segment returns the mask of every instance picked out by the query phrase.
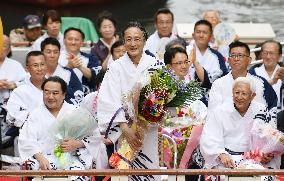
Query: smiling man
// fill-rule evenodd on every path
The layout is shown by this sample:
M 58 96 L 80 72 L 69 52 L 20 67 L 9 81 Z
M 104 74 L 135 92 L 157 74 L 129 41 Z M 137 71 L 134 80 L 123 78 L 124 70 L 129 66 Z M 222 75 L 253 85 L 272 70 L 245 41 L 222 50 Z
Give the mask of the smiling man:
M 105 134 L 112 143 L 115 143 L 122 133 L 132 148 L 140 149 L 140 146 L 145 145 L 136 157 L 136 159 L 131 166 L 140 169 L 145 169 L 158 168 L 158 126 L 151 126 L 145 136 L 144 142 L 141 142 L 138 138 L 133 129 L 128 126 L 128 122 L 129 120 L 121 108 L 123 105 L 128 104 L 128 100 L 124 99 L 125 95 L 128 95 L 133 88 L 137 83 L 139 81 L 149 74 L 149 71 L 153 70 L 164 65 L 163 63 L 155 59 L 152 54 L 143 50 L 147 37 L 146 29 L 137 22 L 130 22 L 124 30 L 123 35 L 124 44 L 126 52 L 122 57 L 112 63 L 105 75 L 98 94 L 97 111 L 98 119 L 98 123 L 101 131 L 106 132 Z M 133 180 L 154 180 L 155 176 L 148 175 L 146 176 L 133 176 Z M 105 131 L 109 130 L 109 132 Z
M 84 89 L 84 93 L 86 94 L 95 90 L 95 78 L 101 68 L 99 65 L 97 57 L 93 55 L 85 53 L 80 51 L 80 49 L 83 44 L 85 36 L 83 32 L 79 29 L 77 28 L 71 27 L 67 29 L 66 29 L 64 33 L 64 42 L 66 50 L 60 53 L 59 62 L 63 67 L 66 67 L 72 69 L 75 73 L 82 84 Z
M 166 8 L 162 8 L 157 11 L 154 18 L 155 18 L 155 26 L 156 30 L 148 39 L 145 46 L 145 50 L 149 50 L 151 53 L 156 54 L 158 50 L 161 38 L 169 38 L 169 41 L 178 37 L 173 33 L 174 17 L 173 13 L 168 9 Z
M 259 102 L 264 104 L 270 109 L 276 110 L 277 100 L 277 96 L 275 92 L 271 86 L 264 78 L 257 76 L 251 75 L 247 70 L 249 64 L 251 60 L 250 54 L 250 50 L 247 44 L 239 41 L 235 41 L 229 45 L 230 51 L 228 62 L 232 70 L 227 75 L 220 78 L 213 82 L 209 95 L 209 102 L 208 106 L 209 110 L 210 110 L 220 105 L 227 100 L 231 101 L 230 99 L 232 96 L 232 91 L 231 91 L 234 80 L 239 77 L 250 77 L 254 83 L 256 87 L 256 92 L 255 101 Z
M 272 114 L 268 111 L 266 105 L 254 101 L 256 94 L 256 87 L 253 80 L 249 77 L 238 77 L 234 82 L 231 90 L 232 94 L 231 101 L 227 101 L 220 105 L 215 109 L 208 113 L 208 119 L 204 127 L 200 142 L 200 148 L 205 160 L 205 168 L 235 168 L 243 158 L 242 153 L 250 151 L 251 147 L 250 143 L 250 130 L 254 121 L 261 122 L 270 123 L 276 128 L 275 116 L 275 112 Z M 261 163 L 272 168 L 279 168 L 280 164 L 279 156 L 275 156 L 273 160 L 273 154 L 269 153 L 262 157 Z

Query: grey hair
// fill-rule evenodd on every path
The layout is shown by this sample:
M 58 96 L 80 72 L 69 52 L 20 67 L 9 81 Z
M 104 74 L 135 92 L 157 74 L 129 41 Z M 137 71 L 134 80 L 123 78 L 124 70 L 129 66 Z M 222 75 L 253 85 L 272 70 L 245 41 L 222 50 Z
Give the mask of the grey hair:
M 204 11 L 202 15 L 202 19 L 204 19 L 205 15 L 210 12 L 214 12 L 218 20 L 221 21 L 221 19 L 220 14 L 218 10 L 207 10 L 205 11 Z
M 247 77 L 237 77 L 239 78 L 235 79 L 233 85 L 233 89 L 235 88 L 236 84 L 241 83 L 248 84 L 252 93 L 255 93 L 256 92 L 256 88 L 255 84 L 251 78 Z

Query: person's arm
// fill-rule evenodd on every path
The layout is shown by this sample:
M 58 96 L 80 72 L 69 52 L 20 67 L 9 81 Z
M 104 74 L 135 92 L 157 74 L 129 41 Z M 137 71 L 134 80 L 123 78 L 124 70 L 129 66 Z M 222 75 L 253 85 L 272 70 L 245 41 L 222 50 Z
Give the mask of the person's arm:
M 140 147 L 141 149 L 142 144 L 142 140 L 136 135 L 136 131 L 134 130 L 130 127 L 129 127 L 127 123 L 120 123 L 120 128 L 122 129 L 122 133 L 125 137 L 130 146 L 133 150 L 139 150 Z
M 48 160 L 44 157 L 42 153 L 36 153 L 35 155 L 34 153 L 34 158 L 39 162 L 39 166 L 41 170 L 50 170 L 51 168 L 50 169 L 50 164 Z
M 196 59 L 196 47 L 194 46 L 190 53 L 189 58 L 190 63 L 192 63 L 195 69 L 195 71 L 199 80 L 201 81 L 199 82 L 204 82 L 204 70 L 203 68 Z

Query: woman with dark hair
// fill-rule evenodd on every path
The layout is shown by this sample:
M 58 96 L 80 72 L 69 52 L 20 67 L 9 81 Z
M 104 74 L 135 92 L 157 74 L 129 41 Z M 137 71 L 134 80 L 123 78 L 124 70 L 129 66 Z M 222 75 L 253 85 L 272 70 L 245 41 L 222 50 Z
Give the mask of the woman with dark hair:
M 50 37 L 56 38 L 60 43 L 61 47 L 61 49 L 64 49 L 63 36 L 61 32 L 60 33 L 61 27 L 61 17 L 58 11 L 54 10 L 47 10 L 43 15 L 42 20 L 42 24 L 44 28 L 46 31 L 46 33 L 38 38 L 31 47 L 31 51 L 40 51 L 41 49 L 41 42 L 47 38 Z
M 104 12 L 100 14 L 97 20 L 97 28 L 101 37 L 97 43 L 95 44 L 94 45 L 91 50 L 91 54 L 93 54 L 97 56 L 99 60 L 100 64 L 101 64 L 106 60 L 109 58 L 110 53 L 110 49 L 113 43 L 117 41 L 118 40 L 118 36 L 116 36 L 116 21 L 112 16 L 112 14 L 106 11 L 104 11 Z

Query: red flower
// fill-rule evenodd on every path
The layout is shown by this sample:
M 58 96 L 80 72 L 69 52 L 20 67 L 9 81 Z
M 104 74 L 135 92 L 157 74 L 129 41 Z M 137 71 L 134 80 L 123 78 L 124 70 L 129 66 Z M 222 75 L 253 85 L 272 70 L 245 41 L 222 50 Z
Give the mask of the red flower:
M 117 154 L 119 153 L 113 153 L 110 158 L 109 161 L 110 166 L 114 168 L 116 168 L 118 165 L 121 159 L 119 155 Z

